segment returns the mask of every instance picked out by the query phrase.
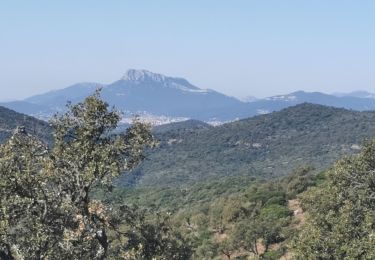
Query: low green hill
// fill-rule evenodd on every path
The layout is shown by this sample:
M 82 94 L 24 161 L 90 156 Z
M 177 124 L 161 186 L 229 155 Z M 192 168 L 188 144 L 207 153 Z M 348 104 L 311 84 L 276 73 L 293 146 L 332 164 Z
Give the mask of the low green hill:
M 148 152 L 147 158 L 133 174 L 132 179 L 136 176 L 139 187 L 156 186 L 177 186 L 183 184 L 189 185 L 196 182 L 218 178 L 224 176 L 232 176 L 237 175 L 270 177 L 284 175 L 301 165 L 310 165 L 319 170 L 327 167 L 336 160 L 344 155 L 358 152 L 364 140 L 375 136 L 375 112 L 360 112 L 305 103 L 276 112 L 230 123 L 215 127 L 206 127 L 190 128 L 188 123 L 185 127 L 172 128 L 168 131 L 155 132 L 160 141 L 160 147 Z
M 50 142 L 52 139 L 52 132 L 51 128 L 48 123 L 26 115 L 18 113 L 12 110 L 0 106 L 0 143 L 2 143 L 10 137 L 15 129 L 20 126 L 24 126 L 26 130 L 29 134 L 35 135 L 39 137 L 46 142 Z
M 204 122 L 197 120 L 187 120 L 185 121 L 172 123 L 163 125 L 155 126 L 153 129 L 154 134 L 159 135 L 166 134 L 166 136 L 164 136 L 164 140 L 169 134 L 175 134 L 180 132 L 189 131 L 189 132 L 194 131 L 201 129 L 210 129 L 214 127 Z

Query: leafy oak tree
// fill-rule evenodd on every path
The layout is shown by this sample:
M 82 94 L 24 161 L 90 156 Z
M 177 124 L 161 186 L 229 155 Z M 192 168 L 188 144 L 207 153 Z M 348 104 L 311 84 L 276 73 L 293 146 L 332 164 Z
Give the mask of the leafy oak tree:
M 346 158 L 340 161 L 327 173 L 326 180 L 322 185 L 311 189 L 301 198 L 303 207 L 307 208 L 308 216 L 307 220 L 295 242 L 294 249 L 296 256 L 302 259 L 374 259 L 375 253 L 375 140 L 366 144 L 359 155 Z
M 109 258 L 138 259 L 141 253 L 147 251 L 147 260 L 157 255 L 156 259 L 167 259 L 159 249 L 170 242 L 169 251 L 179 251 L 183 240 L 178 237 L 172 237 L 166 225 L 148 223 L 147 227 L 138 221 L 134 231 L 153 230 L 153 234 L 143 234 L 134 239 L 134 233 L 122 232 L 122 226 L 131 227 L 130 219 L 142 219 L 138 213 L 130 211 L 127 207 L 114 207 L 110 204 L 91 198 L 92 190 L 98 188 L 111 190 L 112 180 L 122 172 L 131 170 L 142 160 L 144 148 L 155 144 L 148 125 L 136 121 L 124 134 L 114 135 L 113 133 L 120 119 L 120 113 L 114 109 L 109 109 L 107 104 L 100 97 L 100 90 L 77 105 L 69 105 L 67 113 L 53 117 L 51 124 L 54 129 L 54 147 L 50 149 L 38 139 L 27 134 L 23 128 L 19 128 L 10 140 L 0 147 L 0 259 L 105 259 Z M 150 247 L 151 236 L 160 236 L 164 238 L 157 249 Z M 183 252 L 189 252 L 185 247 Z

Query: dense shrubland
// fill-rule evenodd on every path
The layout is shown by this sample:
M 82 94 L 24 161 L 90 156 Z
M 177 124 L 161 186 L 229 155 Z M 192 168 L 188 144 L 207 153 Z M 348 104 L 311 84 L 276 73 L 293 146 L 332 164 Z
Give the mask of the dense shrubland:
M 225 177 L 219 180 L 203 182 L 182 189 L 174 187 L 168 188 L 144 189 L 134 189 L 119 186 L 110 194 L 96 193 L 96 195 L 118 203 L 134 204 L 143 207 L 171 214 L 170 221 L 192 245 L 194 249 L 193 259 L 211 259 L 225 257 L 235 257 L 256 256 L 266 258 L 270 258 L 283 255 L 289 249 L 289 243 L 297 231 L 293 226 L 295 222 L 292 211 L 288 208 L 288 202 L 310 187 L 318 185 L 325 179 L 323 174 L 316 175 L 314 169 L 310 167 L 300 167 L 286 177 L 267 180 L 252 178 L 244 176 Z
M 300 196 L 303 206 L 308 213 L 307 223 L 303 226 L 301 233 L 296 238 L 294 242 L 294 252 L 302 259 L 309 259 L 313 257 L 321 259 L 375 259 L 375 184 L 375 141 L 367 142 L 362 151 L 359 155 L 345 158 L 337 162 L 333 168 L 326 173 L 327 179 L 320 185 L 311 189 Z
M 358 153 L 363 140 L 375 137 L 375 111 L 361 112 L 310 104 L 301 104 L 280 111 L 237 121 L 215 127 L 211 127 L 198 122 L 191 121 L 166 126 L 155 130 L 155 136 L 160 140 L 160 144 L 157 148 L 147 152 L 147 158 L 136 170 L 135 175 L 138 181 L 136 186 L 151 187 L 166 187 L 190 185 L 203 181 L 220 179 L 224 177 L 237 175 L 255 177 L 270 178 L 287 175 L 298 167 L 305 165 L 311 165 L 318 171 L 324 170 L 343 156 Z

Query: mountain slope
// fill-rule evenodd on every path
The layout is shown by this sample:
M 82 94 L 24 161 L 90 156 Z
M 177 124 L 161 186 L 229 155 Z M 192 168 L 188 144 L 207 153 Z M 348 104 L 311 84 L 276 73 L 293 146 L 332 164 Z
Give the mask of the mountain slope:
M 332 94 L 339 97 L 343 97 L 347 96 L 351 97 L 366 98 L 375 99 L 375 94 L 371 93 L 367 91 L 355 91 L 347 93 L 342 93 L 339 92 L 337 93 Z
M 22 101 L 4 103 L 0 105 L 43 119 L 47 118 L 57 112 L 63 111 L 68 100 L 74 103 L 81 101 L 87 96 L 93 93 L 98 87 L 102 87 L 102 96 L 109 104 L 115 106 L 124 113 L 126 123 L 135 115 L 139 115 L 148 120 L 157 124 L 190 119 L 195 119 L 216 124 L 280 110 L 284 108 L 307 102 L 317 104 L 357 110 L 361 111 L 368 110 L 375 110 L 375 99 L 371 93 L 364 92 L 330 95 L 317 92 L 308 92 L 298 91 L 290 94 L 277 96 L 261 99 L 251 98 L 249 102 L 244 102 L 237 99 L 212 90 L 198 88 L 182 78 L 170 77 L 144 70 L 137 70 L 131 69 L 120 79 L 110 84 L 88 83 L 79 83 L 66 88 L 31 97 Z
M 95 83 L 79 83 L 68 87 L 61 90 L 57 90 L 49 92 L 44 94 L 38 95 L 25 99 L 25 101 L 34 104 L 46 106 L 53 108 L 54 107 L 61 107 L 65 106 L 67 101 L 75 102 L 80 101 L 86 97 L 91 94 L 98 88 L 104 86 L 103 84 Z
M 22 114 L 26 114 L 33 117 L 43 120 L 48 121 L 56 112 L 55 110 L 50 108 L 47 106 L 40 105 L 32 103 L 25 101 L 11 101 L 13 102 L 1 103 L 0 104 L 0 105 L 7 108 Z
M 96 88 L 102 87 L 102 96 L 109 104 L 117 107 L 130 117 L 136 114 L 148 114 L 160 116 L 191 118 L 205 120 L 214 120 L 217 118 L 221 120 L 231 120 L 233 117 L 232 113 L 225 112 L 243 105 L 241 101 L 212 90 L 201 89 L 190 84 L 187 80 L 180 78 L 169 77 L 144 70 L 128 70 L 124 76 L 119 80 L 107 85 L 103 85 L 95 83 L 80 83 L 61 90 L 53 91 L 45 94 L 34 96 L 24 100 L 26 106 L 32 104 L 40 107 L 39 111 L 32 109 L 30 114 L 35 115 L 45 114 L 47 116 L 54 112 L 63 111 L 68 100 L 75 104 L 94 92 Z M 15 109 L 18 108 L 10 103 L 4 103 L 3 106 L 11 106 Z M 23 112 L 22 104 L 18 103 Z
M 290 94 L 284 95 L 275 96 L 252 102 L 247 105 L 250 110 L 255 110 L 259 112 L 269 112 L 278 111 L 281 109 L 303 103 L 309 103 L 330 106 L 341 108 L 351 109 L 359 111 L 371 110 L 375 110 L 375 99 L 370 97 L 346 95 L 340 96 L 330 95 L 318 92 L 310 92 L 298 91 Z
M 24 126 L 27 132 L 36 136 L 40 137 L 44 141 L 49 143 L 52 139 L 52 132 L 51 128 L 48 123 L 26 115 L 18 113 L 9 109 L 0 106 L 0 143 L 2 143 L 10 137 L 15 129 L 19 126 Z
M 266 177 L 282 175 L 301 165 L 311 165 L 321 170 L 343 155 L 357 152 L 364 139 L 375 137 L 375 112 L 359 112 L 310 104 L 301 104 L 281 111 L 255 117 L 197 131 L 172 131 L 156 135 L 161 140 L 160 147 L 149 152 L 147 158 L 135 173 L 138 178 L 140 186 L 175 185 L 188 184 L 207 179 L 223 176 L 241 175 L 262 176 Z
M 103 88 L 103 98 L 124 111 L 138 112 L 145 111 L 152 114 L 176 117 L 183 117 L 207 120 L 218 117 L 223 118 L 219 111 L 225 108 L 238 105 L 242 105 L 240 101 L 211 90 L 202 90 L 192 85 L 184 79 L 167 77 L 159 74 L 156 74 L 145 71 L 139 71 L 129 70 L 122 79 Z

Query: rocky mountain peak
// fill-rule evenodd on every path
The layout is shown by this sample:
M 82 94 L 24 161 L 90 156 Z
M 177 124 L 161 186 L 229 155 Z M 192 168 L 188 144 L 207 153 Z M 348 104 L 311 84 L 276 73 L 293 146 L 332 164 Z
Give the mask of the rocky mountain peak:
M 155 81 L 162 82 L 166 80 L 166 76 L 148 71 L 147 70 L 143 70 L 129 69 L 122 78 L 122 80 L 131 81 Z

